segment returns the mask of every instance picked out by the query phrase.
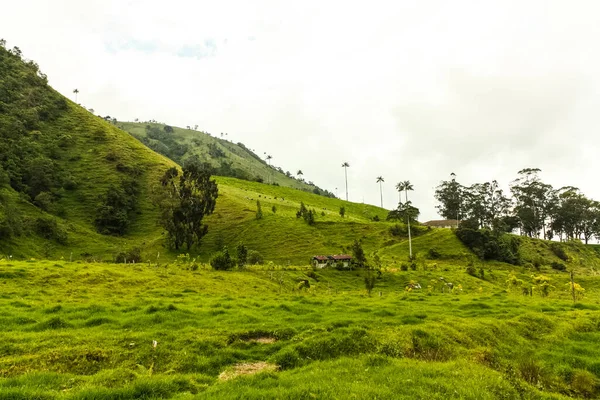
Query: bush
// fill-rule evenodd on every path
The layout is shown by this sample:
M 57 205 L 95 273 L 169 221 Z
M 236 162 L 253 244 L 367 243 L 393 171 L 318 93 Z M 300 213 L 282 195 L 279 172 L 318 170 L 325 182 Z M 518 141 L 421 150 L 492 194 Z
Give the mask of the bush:
M 550 265 L 552 269 L 554 269 L 560 271 L 566 271 L 567 269 L 566 265 L 563 263 L 555 261 L 553 261 Z
M 257 251 L 253 250 L 249 250 L 248 253 L 247 263 L 251 265 L 264 264 L 264 258 L 262 254 Z
M 431 259 L 435 260 L 436 259 L 440 259 L 442 256 L 441 252 L 436 248 L 435 247 L 429 249 L 427 255 L 428 258 Z
M 213 269 L 218 270 L 228 270 L 232 269 L 235 265 L 235 261 L 230 257 L 228 249 L 224 247 L 223 251 L 219 252 L 213 256 L 210 260 L 210 264 Z
M 408 265 L 404 263 L 400 265 L 402 266 L 400 267 L 401 271 L 408 271 Z
M 549 246 L 551 251 L 560 259 L 566 262 L 570 261 L 569 260 L 569 256 L 566 253 L 563 247 L 560 243 L 552 242 Z
M 404 227 L 398 224 L 393 225 L 395 226 L 390 227 L 390 234 L 393 236 L 402 236 L 407 235 L 408 232 L 406 227 Z
M 142 261 L 141 252 L 141 248 L 135 246 L 134 248 L 118 253 L 115 259 L 115 263 L 138 263 Z
M 53 240 L 60 244 L 66 244 L 68 237 L 67 233 L 57 223 L 55 219 L 46 217 L 38 217 L 35 222 L 35 230 L 38 235 L 46 239 Z
M 473 263 L 472 262 L 468 264 L 466 268 L 466 273 L 470 275 L 475 277 L 477 275 L 476 270 L 476 269 Z

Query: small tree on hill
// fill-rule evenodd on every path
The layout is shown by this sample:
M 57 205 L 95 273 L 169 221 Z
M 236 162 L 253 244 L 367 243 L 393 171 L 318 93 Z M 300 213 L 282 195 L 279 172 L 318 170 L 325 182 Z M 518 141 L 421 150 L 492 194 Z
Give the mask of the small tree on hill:
M 167 232 L 168 241 L 170 246 L 178 249 L 185 244 L 188 249 L 197 244 L 208 231 L 208 227 L 202 223 L 203 217 L 213 213 L 218 195 L 218 190 L 216 182 L 212 180 L 210 166 L 194 164 L 185 165 L 181 174 L 176 168 L 169 169 L 160 180 L 163 189 L 162 196 L 159 200 L 159 205 L 161 209 L 161 224 Z
M 256 219 L 258 220 L 262 219 L 263 215 L 261 205 L 259 200 L 258 199 L 256 205 L 257 203 Z
M 367 260 L 363 249 L 361 243 L 357 240 L 356 239 L 352 245 L 351 244 L 351 249 L 353 257 L 353 263 L 356 267 L 361 268 L 365 268 L 367 263 Z
M 242 243 L 239 243 L 237 247 L 236 246 L 237 254 L 237 262 L 239 267 L 243 267 L 247 262 L 248 254 L 248 250 L 246 246 Z
M 345 214 L 346 211 L 344 206 L 340 207 L 339 213 L 342 218 L 344 218 Z
M 365 275 L 364 281 L 365 283 L 365 287 L 369 296 L 370 296 L 372 291 L 375 286 L 376 280 L 375 274 L 370 270 L 368 270 Z
M 303 218 L 308 224 L 309 225 L 313 225 L 315 224 L 315 220 L 316 212 L 312 209 L 310 210 L 305 206 L 303 202 L 301 202 L 300 207 L 296 214 L 297 219 L 298 218 Z

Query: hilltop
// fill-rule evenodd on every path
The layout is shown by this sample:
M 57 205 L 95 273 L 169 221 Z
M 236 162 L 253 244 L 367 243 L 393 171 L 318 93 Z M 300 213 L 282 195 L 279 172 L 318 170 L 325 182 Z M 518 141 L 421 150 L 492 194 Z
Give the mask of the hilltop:
M 254 181 L 289 187 L 329 197 L 334 197 L 332 193 L 316 186 L 313 182 L 304 180 L 302 176 L 296 176 L 296 171 L 285 171 L 280 167 L 272 165 L 242 143 L 235 143 L 223 137 L 219 138 L 208 133 L 191 129 L 186 129 L 154 122 L 131 122 L 115 121 L 116 125 L 130 134 L 155 151 L 168 157 L 180 165 L 190 162 L 207 162 L 213 166 L 217 175 L 237 178 L 250 181 Z

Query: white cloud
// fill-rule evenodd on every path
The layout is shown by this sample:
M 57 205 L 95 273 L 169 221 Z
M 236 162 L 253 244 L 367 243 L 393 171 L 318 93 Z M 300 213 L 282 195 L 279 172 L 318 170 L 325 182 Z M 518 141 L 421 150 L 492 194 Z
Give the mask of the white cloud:
M 69 96 L 73 88 L 80 88 L 79 101 L 101 113 L 124 119 L 155 119 L 182 126 L 198 124 L 200 128 L 214 133 L 228 132 L 232 139 L 273 155 L 275 164 L 293 172 L 302 168 L 306 178 L 342 195 L 344 186 L 342 161 L 349 161 L 350 200 L 379 204 L 377 175 L 386 178 L 384 203 L 389 207 L 398 200 L 392 186 L 399 180 L 410 179 L 415 184 L 414 201 L 422 210 L 423 219 L 435 218 L 433 188 L 452 171 L 465 183 L 496 179 L 507 185 L 521 167 L 536 166 L 544 170 L 543 178 L 555 185 L 573 184 L 600 200 L 593 175 L 599 146 L 594 134 L 600 102 L 600 56 L 596 50 L 600 35 L 599 6 L 593 1 L 564 2 L 560 1 L 496 2 L 458 1 L 291 2 L 277 1 L 61 1 L 23 0 L 4 7 L 0 22 L 2 36 L 39 64 L 56 89 Z

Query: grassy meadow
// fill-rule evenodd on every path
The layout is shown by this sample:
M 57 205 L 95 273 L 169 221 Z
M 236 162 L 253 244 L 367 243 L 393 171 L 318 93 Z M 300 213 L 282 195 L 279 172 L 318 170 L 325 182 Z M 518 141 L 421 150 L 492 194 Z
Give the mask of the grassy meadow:
M 217 399 L 308 398 L 534 399 L 593 398 L 600 394 L 600 310 L 598 277 L 594 271 L 579 269 L 575 280 L 586 290 L 575 304 L 571 298 L 568 274 L 544 267 L 535 273 L 521 267 L 485 264 L 482 275 L 470 276 L 459 262 L 424 262 L 414 270 L 403 271 L 384 267 L 370 297 L 365 290 L 364 271 L 311 270 L 304 267 L 256 266 L 229 272 L 213 271 L 191 259 L 180 258 L 178 262 L 159 264 L 95 264 L 59 261 L 0 261 L 0 399 L 46 399 L 213 398 Z M 546 275 L 552 287 L 544 298 L 538 290 L 527 296 L 512 281 L 532 282 L 532 275 Z M 444 286 L 441 277 L 455 285 L 452 290 Z M 308 280 L 310 287 L 298 289 L 302 280 Z M 410 284 L 420 283 L 421 289 L 410 289 Z

